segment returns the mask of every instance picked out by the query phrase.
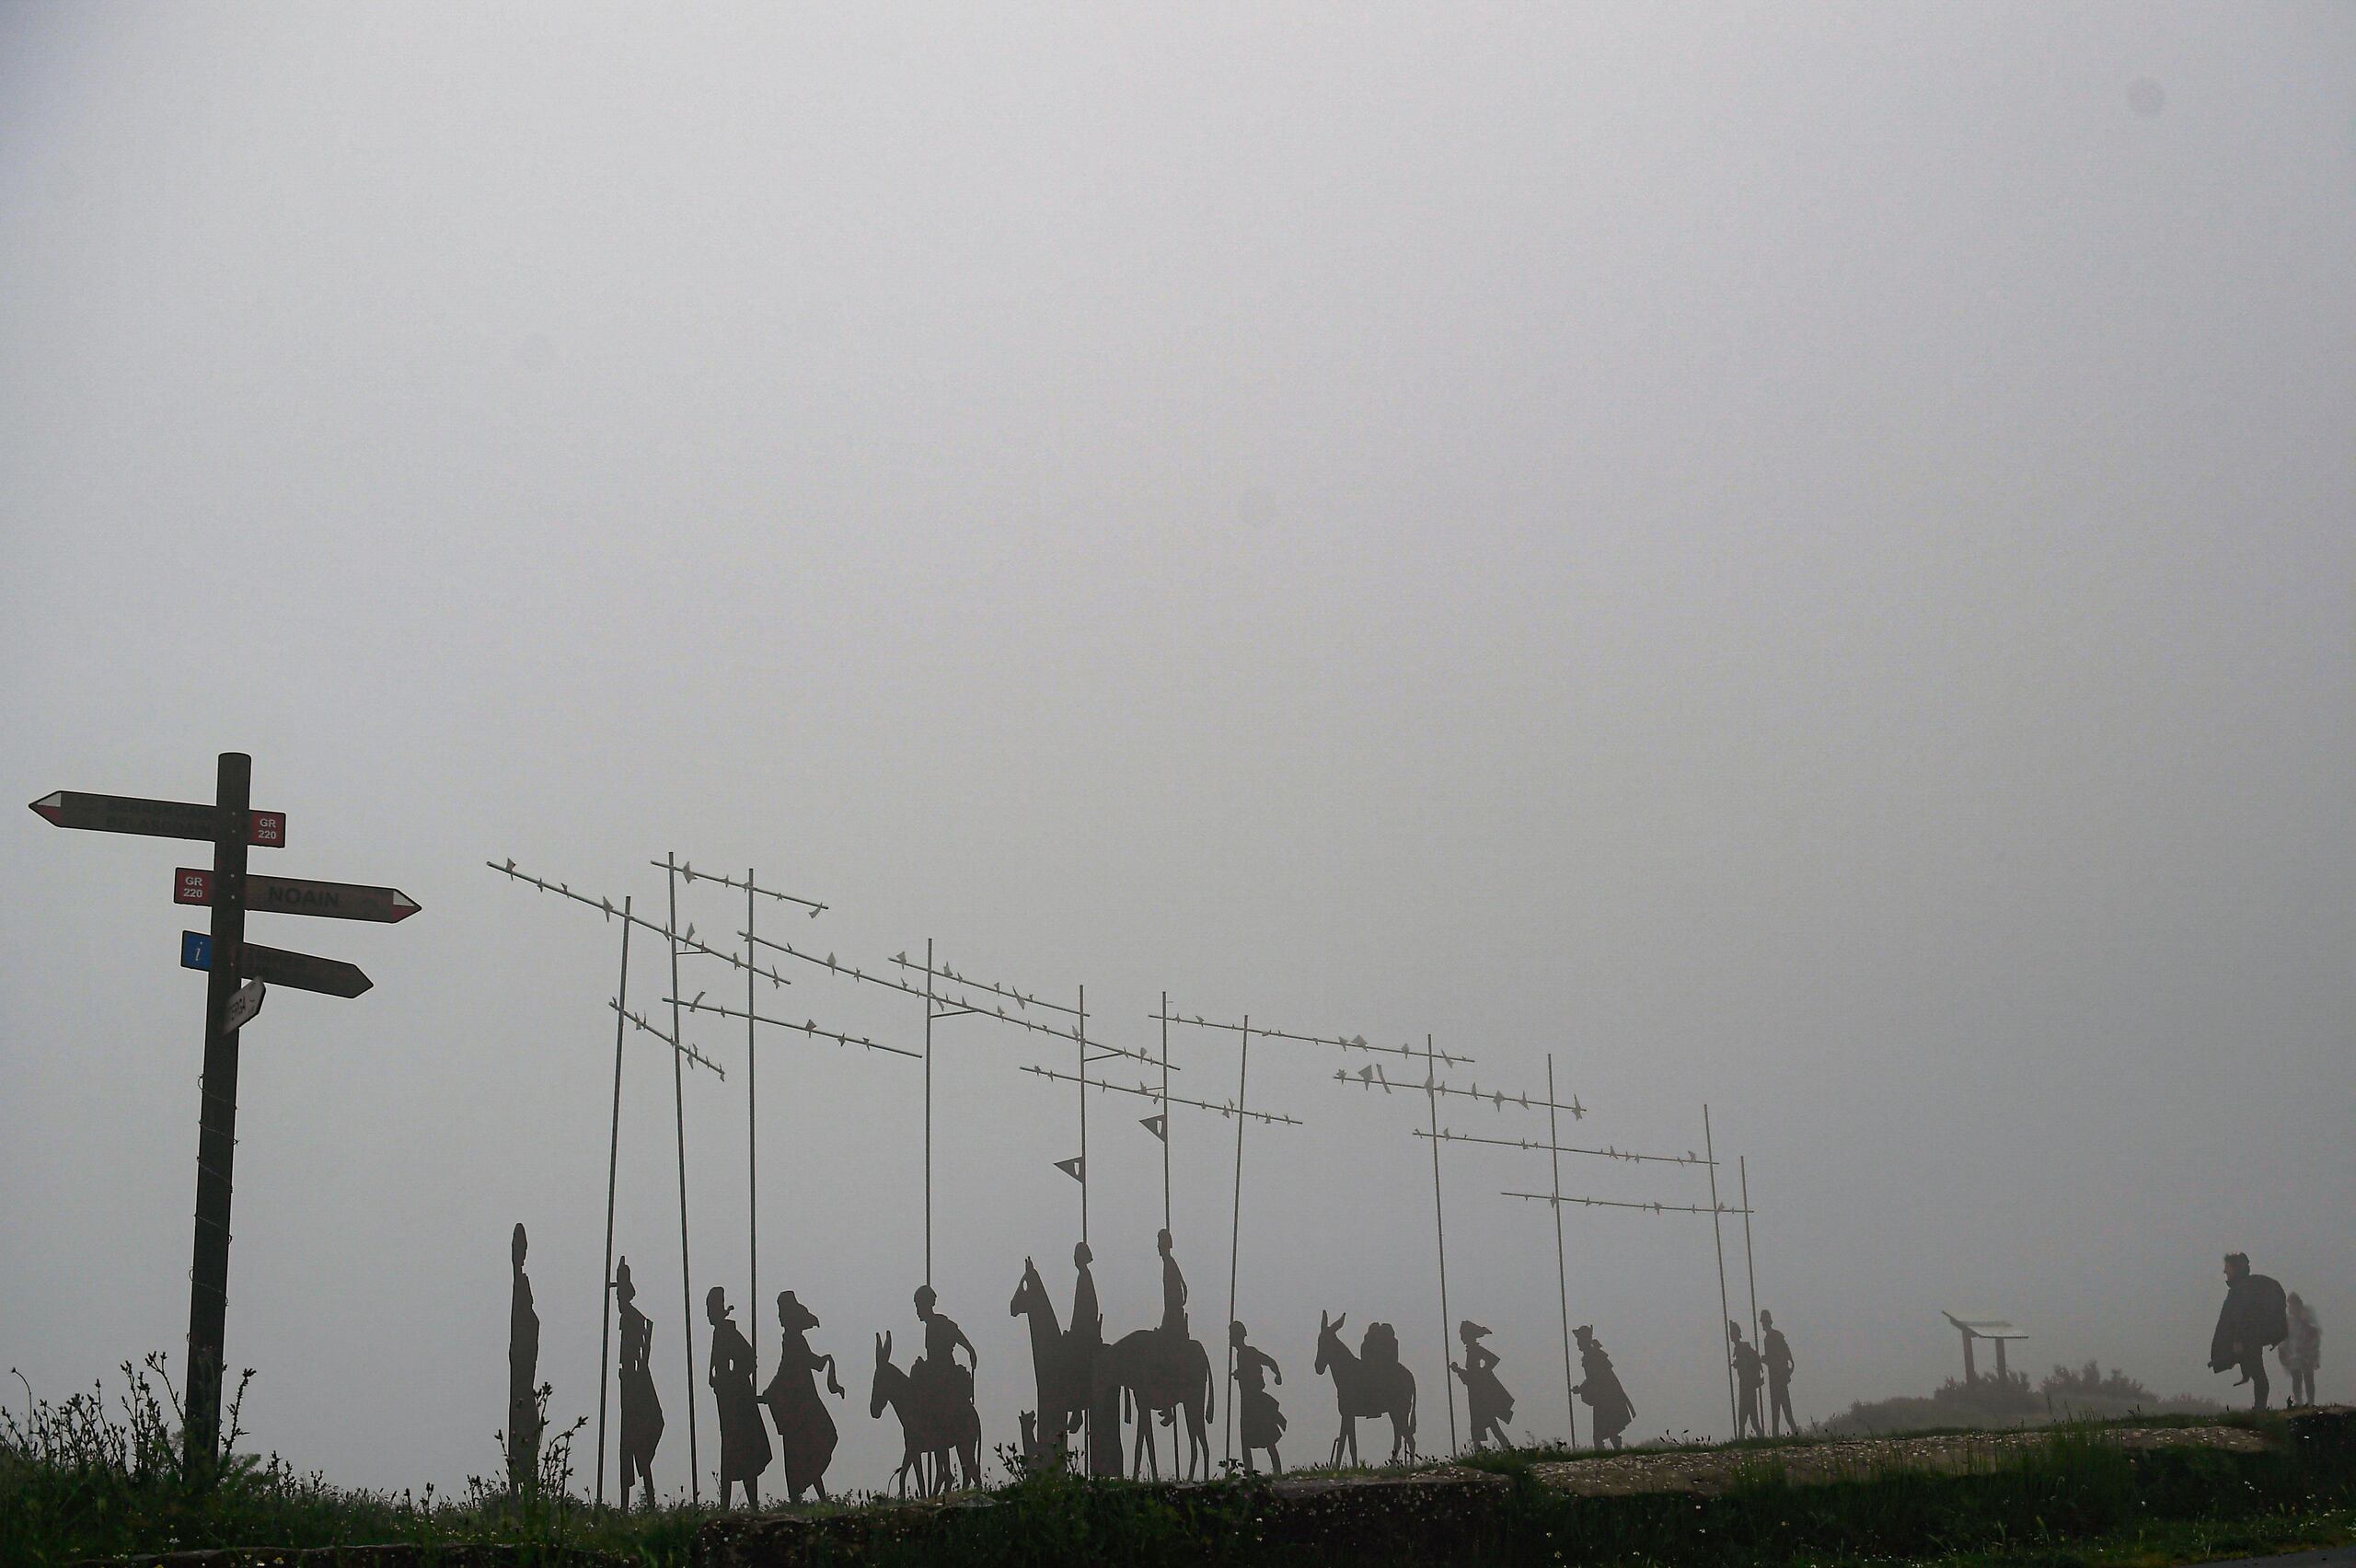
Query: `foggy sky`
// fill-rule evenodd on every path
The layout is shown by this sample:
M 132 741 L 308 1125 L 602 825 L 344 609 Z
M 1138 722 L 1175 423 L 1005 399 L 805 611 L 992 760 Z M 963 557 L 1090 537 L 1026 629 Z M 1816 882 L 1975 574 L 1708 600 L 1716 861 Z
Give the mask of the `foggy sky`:
M 931 936 L 957 969 L 1089 1005 L 1104 1039 L 1155 1049 L 1154 1007 L 1466 1053 L 1484 1087 L 1561 1084 L 1592 1109 L 1571 1140 L 1682 1153 L 1713 1128 L 1752 1177 L 1759 1297 L 1791 1333 L 1802 1417 L 1934 1384 L 1959 1358 L 1941 1309 L 2018 1320 L 2025 1368 L 2100 1356 L 2168 1392 L 2237 1397 L 2201 1366 L 2229 1248 L 2349 1323 L 2351 657 L 2356 495 L 2356 15 L 2343 6 L 1494 7 L 6 7 L 0 17 L 0 732 L 17 800 L 62 788 L 198 799 L 223 748 L 253 753 L 255 802 L 291 819 L 257 870 L 400 885 L 425 911 L 398 928 L 256 917 L 255 939 L 362 963 L 377 989 L 352 1003 L 279 990 L 243 1045 L 228 1360 L 255 1367 L 251 1441 L 349 1483 L 401 1488 L 493 1473 L 504 1393 L 508 1226 L 526 1222 L 556 1417 L 594 1412 L 617 930 L 482 869 L 501 858 L 660 916 L 667 850 L 833 905 L 763 920 L 870 968 Z M 202 847 L 53 830 L 27 812 L 0 842 L 0 1359 L 51 1398 L 184 1336 L 202 987 L 179 967 L 168 875 Z M 1253 1052 L 1250 1100 L 1307 1123 L 1246 1134 L 1238 1309 L 1282 1366 L 1294 1464 L 1331 1442 L 1332 1386 L 1309 1371 L 1319 1309 L 1393 1321 L 1445 1445 L 1425 1102 L 1338 1089 L 1335 1052 L 1273 1042 Z M 918 1076 L 907 1063 L 775 1034 L 760 1045 L 761 1284 L 809 1303 L 847 1386 L 837 1485 L 883 1482 L 899 1438 L 864 1411 L 874 1331 L 912 1353 L 920 1262 Z M 1027 1341 L 1004 1310 L 1028 1252 L 1068 1310 L 1078 1129 L 1057 1043 L 962 1019 L 936 1040 L 936 1283 L 980 1350 L 986 1448 L 1031 1399 Z M 1571 1320 L 1597 1325 L 1650 1433 L 1724 1431 L 1706 1220 L 1571 1212 Z M 1523 1432 L 1562 1431 L 1553 1240 L 1535 1156 L 1454 1145 L 1443 1156 L 1451 1313 L 1493 1327 Z M 628 1043 L 618 1230 L 655 1322 L 666 1490 L 687 1477 L 670 1063 Z M 730 1073 L 686 1081 L 702 1461 L 715 1461 L 699 1298 L 716 1282 L 772 1363 L 774 1310 L 745 1299 L 744 1035 L 706 1019 L 688 1031 Z M 1139 1102 L 1090 1104 L 1091 1231 L 1112 1332 L 1156 1319 L 1160 1170 Z M 1173 1112 L 1173 1227 L 1209 1346 L 1225 1319 L 1233 1123 Z M 763 1009 L 913 1045 L 917 1009 L 810 971 Z M 1706 1202 L 1690 1172 L 1565 1160 L 1567 1192 Z M 1233 1039 L 1176 1032 L 1179 1092 L 1233 1093 Z M 1540 1137 L 1542 1122 L 1456 1101 L 1454 1128 Z M 699 884 L 680 914 L 726 941 L 739 902 Z M 630 996 L 659 1009 L 668 976 L 640 943 Z

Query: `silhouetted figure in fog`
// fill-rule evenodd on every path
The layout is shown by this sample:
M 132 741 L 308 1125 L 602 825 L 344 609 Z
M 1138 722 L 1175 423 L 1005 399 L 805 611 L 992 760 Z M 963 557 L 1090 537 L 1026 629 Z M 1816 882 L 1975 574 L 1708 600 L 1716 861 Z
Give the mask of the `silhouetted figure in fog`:
M 1163 1311 L 1161 1329 L 1173 1340 L 1188 1338 L 1186 1309 L 1188 1291 L 1174 1257 L 1172 1232 L 1164 1228 L 1158 1233 L 1157 1245 L 1161 1261 Z
M 2322 1329 L 2316 1310 L 2294 1291 L 2286 1297 L 2287 1333 L 2277 1353 L 2291 1384 L 2285 1406 L 2313 1406 L 2316 1401 L 2316 1374 L 2320 1368 Z
M 1513 1398 L 1494 1374 L 1502 1358 L 1480 1342 L 1492 1332 L 1468 1319 L 1460 1323 L 1460 1338 L 1465 1350 L 1463 1365 L 1450 1364 L 1450 1371 L 1465 1385 L 1469 1422 L 1469 1443 L 1476 1448 L 1492 1437 L 1499 1447 L 1511 1446 L 1504 1424 L 1513 1414 Z
M 1339 1332 L 1346 1317 L 1329 1320 L 1322 1313 L 1313 1372 L 1333 1376 L 1341 1424 L 1329 1462 L 1337 1469 L 1346 1449 L 1352 1464 L 1360 1463 L 1355 1429 L 1357 1418 L 1388 1415 L 1393 1426 L 1392 1463 L 1415 1458 L 1416 1386 L 1412 1372 L 1400 1361 L 1395 1332 L 1390 1324 L 1376 1322 L 1368 1327 L 1359 1352 L 1354 1355 L 1342 1342 Z
M 1784 1335 L 1776 1328 L 1771 1312 L 1762 1309 L 1760 1314 L 1761 1332 L 1761 1352 L 1766 1373 L 1769 1396 L 1769 1424 L 1771 1435 L 1797 1434 L 1798 1426 L 1790 1403 L 1790 1379 L 1795 1362 Z
M 620 1411 L 619 1463 L 623 1507 L 627 1509 L 633 1479 L 642 1486 L 645 1506 L 653 1507 L 655 1493 L 650 1468 L 665 1424 L 650 1369 L 653 1324 L 634 1304 L 636 1293 L 626 1257 L 618 1263 L 614 1289 L 618 1305 L 620 1334 L 619 1387 Z
M 1076 1278 L 1068 1335 L 1069 1355 L 1080 1406 L 1084 1412 L 1088 1473 L 1118 1477 L 1122 1472 L 1119 1388 L 1103 1374 L 1103 1317 L 1091 1270 L 1092 1251 L 1085 1242 L 1076 1243 L 1073 1253 Z
M 519 1222 L 513 1230 L 509 1396 L 507 1424 L 507 1456 L 511 1493 L 518 1494 L 536 1489 L 541 1426 L 537 1393 L 537 1367 L 540 1331 L 531 1286 L 524 1269 L 528 1248 L 525 1227 Z
M 2236 1368 L 2243 1374 L 2238 1381 L 2254 1385 L 2254 1410 L 2267 1408 L 2269 1385 L 2264 1364 L 2264 1351 L 2288 1337 L 2287 1303 L 2281 1285 L 2269 1276 L 2252 1274 L 2246 1254 L 2232 1253 L 2223 1260 L 2229 1290 L 2212 1337 L 2210 1364 L 2212 1372 Z
M 1282 1373 L 1273 1357 L 1247 1343 L 1245 1325 L 1237 1320 L 1230 1326 L 1237 1389 L 1236 1411 L 1246 1472 L 1253 1470 L 1252 1453 L 1256 1449 L 1266 1449 L 1273 1471 L 1281 1476 L 1283 1469 L 1277 1447 L 1288 1423 L 1267 1384 L 1271 1378 L 1281 1386 Z
M 924 1332 L 925 1350 L 905 1373 L 892 1363 L 891 1334 L 877 1335 L 875 1373 L 871 1394 L 871 1415 L 879 1419 L 887 1407 L 896 1412 L 904 1430 L 905 1453 L 895 1481 L 904 1493 L 912 1471 L 923 1494 L 944 1491 L 952 1484 L 953 1458 L 967 1486 L 978 1484 L 980 1427 L 973 1394 L 973 1368 L 957 1365 L 953 1352 L 962 1345 L 976 1367 L 978 1355 L 955 1321 L 936 1310 L 937 1294 L 927 1285 L 915 1293 L 915 1305 Z
M 828 1393 L 842 1398 L 833 1356 L 816 1355 L 806 1339 L 807 1332 L 822 1325 L 790 1290 L 776 1298 L 781 1332 L 778 1367 L 760 1398 L 768 1406 L 776 1427 L 789 1504 L 799 1504 L 803 1489 L 814 1486 L 821 1502 L 828 1500 L 823 1479 L 837 1442 L 837 1428 L 818 1393 L 814 1374 L 824 1367 Z
M 1594 1442 L 1599 1448 L 1607 1443 L 1615 1449 L 1623 1446 L 1621 1435 L 1634 1416 L 1633 1405 L 1620 1382 L 1611 1359 L 1589 1326 L 1582 1325 L 1574 1332 L 1580 1350 L 1583 1380 L 1573 1389 L 1594 1412 Z
M 715 1395 L 720 1435 L 720 1507 L 730 1506 L 731 1482 L 741 1483 L 745 1506 L 757 1506 L 757 1479 L 773 1456 L 753 1386 L 755 1361 L 752 1346 L 730 1318 L 722 1287 L 713 1286 L 707 1295 L 707 1312 L 712 1330 L 708 1381 Z
M 1738 1389 L 1736 1440 L 1740 1440 L 1747 1431 L 1750 1435 L 1764 1436 L 1761 1413 L 1761 1389 L 1764 1365 L 1757 1350 L 1742 1339 L 1738 1324 L 1728 1321 L 1727 1328 L 1729 1355 L 1736 1374 Z

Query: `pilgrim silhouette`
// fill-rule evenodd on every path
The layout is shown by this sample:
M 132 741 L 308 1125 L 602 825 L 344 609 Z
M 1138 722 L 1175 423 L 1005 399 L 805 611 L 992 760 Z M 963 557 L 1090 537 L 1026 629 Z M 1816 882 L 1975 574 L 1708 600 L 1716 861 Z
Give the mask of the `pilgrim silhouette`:
M 1088 1473 L 1116 1478 L 1122 1474 L 1120 1390 L 1104 1374 L 1102 1313 L 1091 1266 L 1093 1253 L 1084 1241 L 1074 1246 L 1076 1276 L 1072 1315 L 1068 1332 L 1076 1378 L 1076 1397 L 1084 1401 Z
M 722 1286 L 714 1286 L 707 1294 L 707 1314 L 712 1329 L 708 1380 L 717 1403 L 721 1449 L 720 1461 L 721 1507 L 729 1507 L 732 1482 L 740 1483 L 746 1506 L 758 1506 L 757 1480 L 773 1456 L 752 1383 L 755 1360 L 751 1344 L 731 1319 Z
M 1760 1349 L 1767 1378 L 1770 1435 L 1796 1434 L 1798 1429 L 1790 1401 L 1790 1381 L 1795 1361 L 1784 1335 L 1776 1328 L 1772 1311 L 1762 1309 L 1760 1314 L 1761 1332 Z
M 1234 1413 L 1239 1423 L 1245 1470 L 1253 1472 L 1252 1454 L 1258 1449 L 1266 1449 L 1272 1469 L 1278 1476 L 1284 1472 L 1277 1447 L 1288 1423 L 1267 1384 L 1270 1378 L 1281 1385 L 1282 1374 L 1275 1359 L 1247 1343 L 1245 1325 L 1238 1320 L 1230 1325 L 1237 1389 Z
M 619 1457 L 623 1508 L 629 1506 L 629 1489 L 634 1479 L 641 1485 L 644 1503 L 650 1509 L 655 1504 L 651 1465 L 664 1429 L 664 1417 L 651 1372 L 653 1323 L 635 1305 L 636 1292 L 626 1256 L 618 1264 L 614 1287 L 618 1305 L 620 1349 L 619 1370 L 620 1426 Z
M 895 1411 L 904 1429 L 904 1457 L 895 1482 L 904 1493 L 910 1472 L 915 1472 L 920 1494 L 945 1492 L 953 1482 L 953 1459 L 966 1486 L 979 1484 L 980 1423 L 974 1401 L 974 1369 L 978 1364 L 977 1353 L 956 1322 L 936 1310 L 937 1294 L 927 1285 L 918 1288 L 913 1298 L 925 1335 L 925 1350 L 905 1373 L 891 1361 L 891 1333 L 877 1336 L 875 1370 L 871 1391 L 871 1416 L 879 1420 L 886 1407 Z M 959 1366 L 953 1353 L 962 1345 L 973 1365 Z
M 817 1355 L 808 1343 L 807 1332 L 822 1325 L 791 1290 L 780 1293 L 776 1301 L 781 1330 L 779 1366 L 760 1399 L 768 1405 L 776 1428 L 789 1504 L 798 1504 L 805 1488 L 814 1487 L 820 1502 L 829 1500 L 823 1479 L 837 1442 L 837 1429 L 818 1393 L 814 1375 L 823 1366 L 828 1392 L 839 1400 L 844 1392 L 837 1378 L 834 1356 Z
M 1346 1315 L 1329 1320 L 1322 1311 L 1314 1372 L 1333 1376 L 1341 1422 L 1329 1463 L 1339 1468 L 1345 1449 L 1353 1465 L 1360 1463 L 1355 1425 L 1358 1417 L 1389 1416 L 1394 1431 L 1391 1462 L 1415 1458 L 1415 1379 L 1400 1360 L 1395 1332 L 1388 1323 L 1369 1323 L 1358 1353 L 1353 1354 L 1343 1343 L 1339 1334 Z
M 1469 1416 L 1469 1441 L 1473 1447 L 1481 1447 L 1485 1438 L 1493 1438 L 1500 1448 L 1511 1445 L 1504 1424 L 1513 1414 L 1513 1399 L 1494 1374 L 1502 1358 L 1481 1343 L 1492 1331 L 1467 1319 L 1460 1324 L 1460 1337 L 1466 1355 L 1462 1365 L 1450 1364 L 1450 1371 L 1465 1385 Z
M 537 1392 L 540 1325 L 525 1264 L 528 1247 L 525 1228 L 519 1221 L 513 1229 L 511 1249 L 512 1263 L 511 1320 L 506 1452 L 511 1492 L 519 1494 L 536 1488 L 541 1424 Z
M 2292 1383 L 2285 1406 L 2313 1406 L 2316 1402 L 2315 1377 L 2320 1366 L 2322 1329 L 2316 1311 L 2295 1291 L 2286 1297 L 2287 1335 L 2278 1348 L 2278 1356 Z
M 1742 1339 L 1738 1323 L 1729 1321 L 1727 1326 L 1730 1357 L 1737 1376 L 1738 1390 L 1736 1439 L 1739 1440 L 1747 1431 L 1751 1435 L 1764 1436 L 1761 1415 L 1761 1390 L 1763 1365 L 1759 1351 Z
M 2212 1338 L 2210 1364 L 2212 1371 L 2239 1368 L 2242 1381 L 2254 1385 L 2254 1409 L 2266 1409 L 2269 1387 L 2262 1353 L 2289 1336 L 2287 1300 L 2281 1284 L 2269 1276 L 2252 1274 L 2246 1253 L 2227 1254 L 2223 1262 L 2229 1288 Z
M 1594 1442 L 1599 1448 L 1607 1443 L 1615 1449 L 1623 1446 L 1621 1435 L 1634 1416 L 1634 1408 L 1618 1378 L 1611 1359 L 1589 1325 L 1580 1325 L 1574 1332 L 1580 1349 L 1583 1380 L 1573 1389 L 1594 1412 Z
M 1123 1407 L 1133 1407 L 1138 1427 L 1129 1467 L 1131 1475 L 1159 1474 L 1158 1448 L 1149 1427 L 1154 1417 L 1172 1426 L 1182 1410 L 1186 1417 L 1187 1443 L 1186 1475 L 1208 1474 L 1210 1466 L 1207 1424 L 1216 1407 L 1210 1364 L 1205 1348 L 1187 1334 L 1186 1287 L 1175 1261 L 1169 1230 L 1158 1234 L 1158 1248 L 1162 1261 L 1163 1315 L 1156 1328 L 1137 1331 L 1103 1348 L 1098 1364 L 1097 1391 L 1115 1390 Z

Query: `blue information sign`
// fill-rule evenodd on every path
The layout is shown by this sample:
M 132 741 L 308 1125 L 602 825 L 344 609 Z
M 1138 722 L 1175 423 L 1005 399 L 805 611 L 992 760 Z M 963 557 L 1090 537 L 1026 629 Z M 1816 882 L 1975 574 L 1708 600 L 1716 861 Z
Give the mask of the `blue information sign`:
M 182 966 L 191 969 L 209 971 L 212 963 L 212 939 L 208 933 L 183 931 L 180 963 Z

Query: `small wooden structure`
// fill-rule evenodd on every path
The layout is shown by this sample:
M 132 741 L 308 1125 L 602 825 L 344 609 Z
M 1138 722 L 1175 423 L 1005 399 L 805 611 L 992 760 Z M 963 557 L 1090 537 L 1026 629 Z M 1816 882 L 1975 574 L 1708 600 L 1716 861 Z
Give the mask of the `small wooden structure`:
M 1962 1335 L 1965 1370 L 1967 1386 L 1977 1381 L 1973 1345 L 1974 1340 L 1987 1340 L 1994 1344 L 1996 1376 L 2000 1381 L 2008 1376 L 2005 1350 L 2007 1342 L 2024 1340 L 2029 1336 L 2008 1320 L 1985 1319 L 1965 1320 L 1943 1311 L 1943 1315 Z

